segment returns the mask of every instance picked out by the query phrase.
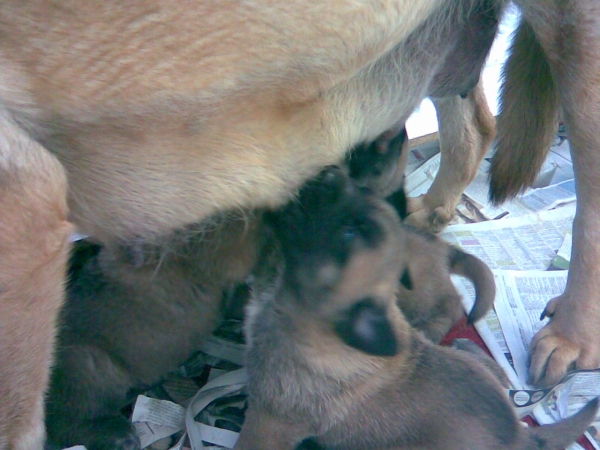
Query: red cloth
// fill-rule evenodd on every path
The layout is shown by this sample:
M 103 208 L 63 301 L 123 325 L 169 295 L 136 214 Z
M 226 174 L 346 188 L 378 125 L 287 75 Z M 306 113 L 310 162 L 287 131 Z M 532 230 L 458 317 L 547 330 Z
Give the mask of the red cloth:
M 454 326 L 443 340 L 442 339 L 441 345 L 450 345 L 453 340 L 459 338 L 466 338 L 476 343 L 491 356 L 491 354 L 476 330 L 473 325 L 467 325 L 466 316 Z M 577 442 L 587 450 L 594 450 L 594 448 L 585 437 L 582 436 Z M 522 420 L 532 426 L 537 426 L 537 423 L 531 417 L 527 416 Z

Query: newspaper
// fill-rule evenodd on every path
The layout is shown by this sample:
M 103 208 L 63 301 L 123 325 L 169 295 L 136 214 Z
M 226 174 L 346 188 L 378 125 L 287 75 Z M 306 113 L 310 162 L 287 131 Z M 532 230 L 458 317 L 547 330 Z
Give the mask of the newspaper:
M 482 259 L 491 269 L 524 270 L 546 270 L 555 258 L 557 250 L 563 243 L 567 234 L 571 233 L 575 210 L 575 204 L 569 204 L 557 209 L 513 218 L 463 225 L 451 225 L 440 235 L 443 239 Z
M 537 390 L 528 384 L 528 350 L 532 337 L 548 320 L 541 321 L 540 316 L 548 300 L 562 293 L 566 285 L 567 270 L 547 271 L 548 268 L 568 268 L 572 239 L 571 231 L 576 205 L 570 204 L 555 210 L 476 224 L 451 226 L 441 235 L 448 241 L 478 256 L 488 264 L 493 270 L 497 286 L 497 293 L 494 310 L 477 324 L 476 328 L 492 354 L 508 375 L 513 389 L 508 393 L 520 415 L 532 414 L 540 424 L 551 423 L 572 415 L 593 398 L 600 395 L 600 371 L 579 371 L 569 374 L 558 385 L 548 389 Z M 454 281 L 463 297 L 464 306 L 467 311 L 472 307 L 474 295 L 472 286 L 463 278 L 455 277 Z M 600 449 L 596 440 L 600 426 L 599 417 L 585 435 L 594 447 Z M 575 444 L 568 449 L 582 448 Z
M 176 438 L 176 442 L 168 450 L 232 449 L 239 435 L 229 428 L 240 428 L 245 408 L 245 396 L 240 395 L 245 385 L 247 377 L 245 370 L 236 368 L 243 364 L 244 345 L 234 338 L 228 339 L 217 336 L 219 330 L 203 344 L 202 352 L 185 364 L 179 371 L 182 376 L 197 377 L 204 373 L 207 366 L 209 370 L 206 383 L 199 389 L 195 388 L 191 397 L 179 403 L 138 395 L 131 419 L 142 447 L 147 448 L 166 438 Z M 219 361 L 227 361 L 231 363 L 226 369 L 218 369 Z M 232 410 L 238 410 L 237 417 L 231 417 Z M 229 422 L 227 428 L 218 425 L 224 422 Z M 189 392 L 185 386 L 183 392 Z M 239 423 L 232 425 L 231 421 Z
M 498 291 L 495 303 L 495 309 L 511 356 L 512 368 L 502 367 L 509 372 L 514 389 L 509 394 L 521 415 L 532 413 L 540 424 L 552 423 L 572 415 L 584 406 L 587 402 L 600 395 L 600 370 L 590 371 L 579 371 L 570 373 L 557 385 L 548 389 L 537 390 L 528 384 L 528 359 L 529 343 L 536 332 L 546 323 L 547 319 L 541 321 L 540 316 L 548 300 L 562 293 L 566 284 L 567 271 L 509 271 L 496 270 L 495 275 Z M 599 416 L 586 435 L 595 448 L 600 448 L 596 440 L 600 423 Z M 513 383 L 515 373 L 519 382 Z
M 450 226 L 440 235 L 448 242 L 480 258 L 492 269 L 528 271 L 543 271 L 549 268 L 556 259 L 557 249 L 565 246 L 565 241 L 570 241 L 572 224 L 575 212 L 575 205 L 571 204 L 555 210 L 513 218 L 484 222 L 475 224 Z M 527 389 L 526 376 L 518 377 L 514 364 L 514 357 L 505 337 L 505 333 L 495 309 L 475 325 L 478 332 L 499 364 L 505 369 L 514 388 L 519 389 Z M 474 294 L 472 286 L 463 278 L 455 277 L 454 281 L 463 297 L 463 301 L 467 312 L 472 308 Z M 505 287 L 506 278 L 501 273 L 513 273 L 495 271 L 498 295 L 498 299 L 505 293 L 514 295 L 512 288 Z M 561 293 L 561 291 L 545 300 Z M 523 367 L 520 360 L 519 368 Z

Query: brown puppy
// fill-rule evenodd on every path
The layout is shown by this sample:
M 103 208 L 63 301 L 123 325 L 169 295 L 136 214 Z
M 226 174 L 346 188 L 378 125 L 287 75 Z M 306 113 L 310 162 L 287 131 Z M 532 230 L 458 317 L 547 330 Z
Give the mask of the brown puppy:
M 435 343 L 439 343 L 455 323 L 463 317 L 464 313 L 460 296 L 451 280 L 451 273 L 467 277 L 474 285 L 476 293 L 476 300 L 468 319 L 469 323 L 474 323 L 485 315 L 492 307 L 495 297 L 495 285 L 492 273 L 486 264 L 474 256 L 449 245 L 441 239 L 430 233 L 405 225 L 404 229 L 407 235 L 405 252 L 409 255 L 406 268 L 402 275 L 398 289 L 398 304 L 410 324 Z M 373 193 L 381 197 L 387 197 L 387 201 L 394 206 L 400 218 L 404 220 L 407 215 L 407 201 L 403 188 L 406 163 L 408 153 L 406 132 L 400 132 L 396 141 L 384 151 L 378 146 L 361 146 L 348 155 L 342 169 L 350 175 L 356 185 L 367 188 Z
M 114 249 L 84 246 L 74 257 L 72 278 L 63 312 L 56 363 L 52 376 L 48 399 L 47 428 L 49 442 L 61 447 L 83 444 L 90 450 L 140 449 L 139 444 L 130 423 L 119 411 L 141 391 L 157 383 L 199 349 L 202 342 L 218 324 L 228 306 L 223 303 L 225 290 L 243 281 L 255 263 L 260 243 L 260 216 L 247 219 L 226 218 L 210 232 L 189 228 L 184 236 L 174 236 L 171 246 L 143 246 Z
M 598 408 L 598 400 L 593 401 L 577 415 L 558 424 L 534 429 L 526 429 L 521 426 L 496 376 L 474 357 L 465 352 L 433 345 L 414 332 L 396 306 L 395 289 L 408 257 L 404 251 L 406 238 L 394 209 L 375 197 L 360 195 L 339 171 L 330 169 L 301 192 L 298 200 L 270 219 L 281 245 L 286 266 L 276 290 L 254 298 L 248 308 L 247 336 L 248 350 L 247 357 L 249 406 L 236 450 L 292 449 L 309 436 L 325 448 L 346 450 L 380 448 L 415 449 L 561 449 L 578 437 L 593 418 Z
M 31 140 L 0 112 L 0 203 L 2 210 L 0 217 L 0 450 L 29 450 L 42 447 L 44 440 L 44 421 L 43 398 L 48 378 L 48 368 L 52 360 L 56 318 L 63 299 L 63 273 L 69 249 L 69 236 L 74 227 L 67 221 L 66 178 L 58 161 L 39 145 Z
M 573 230 L 573 247 L 569 276 L 565 292 L 547 305 L 544 315 L 553 318 L 535 337 L 531 346 L 531 381 L 539 385 L 551 385 L 561 379 L 570 367 L 583 369 L 600 367 L 600 239 L 598 224 L 600 209 L 600 159 L 597 154 L 600 143 L 600 46 L 600 3 L 596 1 L 517 0 L 524 19 L 517 32 L 511 55 L 506 67 L 499 127 L 498 149 L 491 170 L 492 198 L 499 201 L 515 194 L 532 182 L 540 167 L 555 132 L 560 107 L 566 123 L 576 177 L 578 204 Z
M 435 343 L 439 343 L 448 332 L 464 315 L 461 298 L 451 280 L 451 274 L 463 275 L 474 284 L 476 295 L 475 303 L 468 317 L 468 322 L 473 323 L 479 320 L 492 308 L 495 297 L 495 286 L 493 274 L 486 264 L 474 256 L 453 247 L 434 235 L 405 226 L 406 241 L 404 251 L 408 258 L 398 286 L 397 303 L 410 325 L 423 332 L 426 337 Z
M 0 105 L 27 135 L 57 156 L 69 179 L 68 201 L 72 219 L 81 230 L 109 247 L 136 242 L 157 242 L 177 229 L 205 220 L 219 212 L 283 204 L 304 181 L 326 165 L 338 162 L 348 149 L 362 142 L 371 143 L 387 131 L 396 129 L 427 94 L 442 100 L 441 122 L 448 125 L 448 146 L 442 124 L 442 146 L 465 155 L 459 170 L 440 171 L 441 189 L 432 193 L 423 211 L 426 224 L 437 206 L 453 203 L 451 185 L 475 168 L 489 141 L 484 102 L 478 101 L 477 80 L 505 0 L 333 0 L 235 2 L 218 0 L 112 0 L 77 2 L 50 0 L 8 0 L 0 3 Z M 3 377 L 22 369 L 30 359 L 17 354 L 0 362 Z M 43 348 L 35 335 L 28 340 L 33 354 Z M 18 380 L 4 383 L 12 393 Z M 446 210 L 435 214 L 443 224 Z M 62 182 L 59 172 L 50 184 Z M 61 191 L 55 201 L 65 202 Z M 41 427 L 41 417 L 31 430 Z

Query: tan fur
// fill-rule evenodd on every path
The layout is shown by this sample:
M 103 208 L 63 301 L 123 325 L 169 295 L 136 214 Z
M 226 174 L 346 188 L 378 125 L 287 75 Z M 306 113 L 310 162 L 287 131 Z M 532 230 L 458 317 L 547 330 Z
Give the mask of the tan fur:
M 560 449 L 576 439 L 593 418 L 598 408 L 598 401 L 591 402 L 580 415 L 553 426 L 527 430 L 520 425 L 496 374 L 488 370 L 477 355 L 433 345 L 413 331 L 396 306 L 395 283 L 411 256 L 405 252 L 407 239 L 393 210 L 383 202 L 372 196 L 365 200 L 372 228 L 349 243 L 349 259 L 338 265 L 339 275 L 334 284 L 320 285 L 318 273 L 327 266 L 314 267 L 314 263 L 330 261 L 324 253 L 316 261 L 311 252 L 305 252 L 306 260 L 302 259 L 304 233 L 321 233 L 337 241 L 341 223 L 328 222 L 318 231 L 302 226 L 324 217 L 333 210 L 333 219 L 347 220 L 345 214 L 337 215 L 337 205 L 310 201 L 310 196 L 301 194 L 298 206 L 285 210 L 301 228 L 295 231 L 299 243 L 287 240 L 285 231 L 276 224 L 276 235 L 281 239 L 286 266 L 275 290 L 255 294 L 249 307 L 246 328 L 248 348 L 247 358 L 249 405 L 236 450 L 291 450 L 308 437 L 329 450 L 404 449 L 456 450 L 473 449 Z M 344 339 L 337 325 L 348 317 L 357 305 L 364 303 L 368 303 L 366 320 L 356 329 L 368 339 L 381 331 L 386 335 L 385 346 L 391 338 L 397 347 L 394 355 L 378 356 L 361 351 Z M 326 175 L 317 195 L 338 192 L 330 195 L 343 206 L 346 201 L 363 201 L 354 190 Z M 311 281 L 291 272 L 307 270 L 307 263 L 317 276 Z M 365 331 L 371 320 L 375 328 Z M 296 220 L 303 214 L 312 219 Z M 286 243 L 300 247 L 286 249 Z M 370 240 L 376 230 L 377 240 Z
M 516 2 L 521 8 L 523 16 L 528 25 L 523 25 L 519 36 L 528 36 L 515 44 L 517 48 L 514 58 L 531 58 L 520 64 L 509 62 L 503 102 L 506 112 L 512 114 L 517 110 L 522 115 L 499 120 L 499 136 L 508 136 L 524 124 L 540 124 L 524 131 L 532 136 L 524 142 L 547 143 L 548 137 L 554 132 L 558 106 L 560 105 L 567 128 L 576 177 L 578 204 L 573 230 L 573 246 L 569 276 L 565 292 L 547 305 L 545 314 L 553 319 L 535 336 L 531 346 L 531 382 L 540 385 L 551 385 L 560 380 L 569 368 L 590 369 L 600 367 L 600 286 L 600 236 L 598 226 L 600 218 L 600 159 L 596 156 L 600 143 L 600 14 L 600 5 L 594 1 L 521 0 Z M 527 149 L 523 168 L 511 173 L 521 165 L 521 146 L 510 145 L 511 140 L 499 140 L 498 155 L 492 169 L 492 185 L 495 189 L 494 198 L 502 199 L 515 193 L 533 179 L 532 172 L 543 158 L 544 147 L 536 145 Z M 522 51 L 521 46 L 528 45 L 537 51 Z M 512 86 L 524 86 L 521 91 L 513 90 Z M 508 183 L 507 191 L 503 192 L 504 183 Z
M 218 210 L 280 204 L 301 182 L 327 164 L 335 163 L 354 143 L 371 140 L 406 118 L 424 97 L 442 60 L 453 55 L 444 36 L 479 2 L 468 0 L 462 2 L 349 0 L 333 3 L 234 4 L 214 1 L 195 3 L 192 9 L 187 2 L 132 1 L 125 6 L 115 0 L 69 5 L 38 0 L 25 3 L 16 0 L 4 3 L 0 9 L 3 34 L 0 43 L 0 63 L 21 75 L 19 84 L 3 87 L 11 93 L 11 110 L 18 121 L 60 158 L 69 175 L 72 218 L 84 231 L 100 239 L 151 237 L 208 217 Z M 429 55 L 420 48 L 438 47 Z
M 476 291 L 475 305 L 469 316 L 470 322 L 475 322 L 481 318 L 492 308 L 495 296 L 495 285 L 492 273 L 481 260 L 452 247 L 438 237 L 413 230 L 409 227 L 405 229 L 407 262 L 402 278 L 407 277 L 409 284 L 408 288 L 403 282 L 398 286 L 397 303 L 409 323 L 424 334 L 432 342 L 439 343 L 448 332 L 464 315 L 461 298 L 449 276 L 454 273 L 465 276 L 474 283 Z
M 63 273 L 69 248 L 68 239 L 73 227 L 67 220 L 66 181 L 63 170 L 54 157 L 32 140 L 3 115 L 0 118 L 0 203 L 2 207 L 0 220 L 0 450 L 23 450 L 42 449 L 44 438 L 44 423 L 43 398 L 47 383 L 48 371 L 52 358 L 57 313 L 63 301 Z
M 491 172 L 491 195 L 494 202 L 499 203 L 519 193 L 534 182 L 553 141 L 558 117 L 558 94 L 543 51 L 528 22 L 521 22 L 516 32 L 510 51 L 510 57 L 503 69 L 504 81 L 502 88 L 503 93 L 498 125 L 497 148 L 500 150 L 495 152 Z M 511 156 L 512 151 L 519 151 L 519 162 L 517 165 Z
M 495 137 L 495 120 L 488 107 L 480 81 L 464 100 L 457 96 L 441 99 L 434 99 L 433 103 L 436 109 L 438 118 L 441 159 L 440 168 L 431 187 L 425 195 L 409 199 L 409 213 L 408 222 L 418 227 L 436 232 L 441 231 L 454 217 L 456 207 L 464 190 L 476 176 L 479 165 Z
M 260 0 L 244 2 L 213 0 L 142 0 L 120 1 L 6 0 L 0 6 L 0 104 L 20 130 L 58 157 L 70 181 L 67 196 L 71 219 L 83 231 L 109 247 L 136 242 L 159 242 L 173 231 L 209 219 L 216 213 L 278 206 L 291 197 L 300 185 L 324 166 L 339 161 L 350 148 L 361 142 L 369 142 L 403 122 L 426 94 L 437 98 L 457 96 L 452 87 L 474 87 L 488 46 L 464 37 L 470 18 L 484 16 L 479 30 L 488 43 L 495 28 L 485 13 L 502 10 L 505 0 L 360 0 L 275 2 Z M 9 366 L 26 367 L 27 358 L 15 355 L 0 361 L 0 374 Z M 467 105 L 464 122 L 470 123 L 474 107 Z M 33 353 L 49 344 L 39 345 L 30 340 Z M 12 393 L 16 378 L 3 383 Z M 451 70 L 456 59 L 462 61 L 459 71 Z M 49 201 L 63 202 L 63 191 Z M 436 202 L 426 202 L 428 208 L 439 208 Z M 52 283 L 61 285 L 60 272 Z M 458 40 L 470 45 L 450 45 Z

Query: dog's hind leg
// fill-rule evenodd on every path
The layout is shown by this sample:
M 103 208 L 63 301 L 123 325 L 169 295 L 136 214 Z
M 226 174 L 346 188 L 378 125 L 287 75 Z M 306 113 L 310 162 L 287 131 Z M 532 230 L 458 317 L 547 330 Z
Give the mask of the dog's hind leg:
M 517 2 L 522 8 L 523 16 L 531 25 L 536 36 L 543 48 L 556 84 L 568 131 L 576 180 L 578 204 L 573 230 L 573 247 L 568 282 L 564 293 L 547 304 L 545 315 L 552 319 L 534 338 L 530 348 L 531 357 L 530 376 L 533 383 L 540 385 L 549 385 L 559 381 L 570 367 L 585 368 L 600 368 L 600 255 L 600 154 L 600 13 L 600 2 L 589 0 L 584 1 L 522 0 Z
M 63 285 L 72 225 L 67 221 L 66 180 L 62 167 L 53 156 L 19 129 L 7 117 L 0 115 L 0 247 L 0 449 L 21 450 L 35 450 L 44 448 L 44 395 L 47 387 L 58 313 L 63 300 Z
M 475 177 L 481 160 L 489 148 L 495 136 L 495 120 L 489 109 L 480 80 L 464 99 L 458 95 L 433 100 L 438 116 L 441 153 L 441 164 L 432 186 L 426 194 L 416 198 L 410 198 L 408 206 L 409 212 L 408 222 L 418 227 L 436 232 L 441 231 L 454 217 L 456 206 L 463 192 Z

